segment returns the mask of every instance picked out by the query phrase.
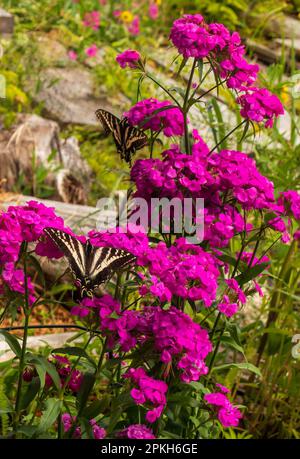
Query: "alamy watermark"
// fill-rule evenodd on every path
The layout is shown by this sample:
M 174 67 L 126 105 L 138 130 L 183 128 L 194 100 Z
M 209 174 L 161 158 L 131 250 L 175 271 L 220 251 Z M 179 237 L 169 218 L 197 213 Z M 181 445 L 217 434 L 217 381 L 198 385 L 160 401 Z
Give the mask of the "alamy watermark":
M 169 199 L 165 197 L 161 198 L 151 198 L 150 201 L 142 198 L 132 198 L 128 200 L 127 191 L 120 190 L 115 193 L 116 199 L 112 197 L 104 198 L 100 199 L 97 203 L 97 209 L 99 209 L 99 216 L 97 220 L 97 230 L 113 233 L 122 231 L 126 232 L 129 226 L 131 232 L 137 232 L 141 231 L 154 233 L 171 234 L 180 234 L 184 235 L 188 243 L 194 244 L 198 244 L 202 242 L 204 237 L 204 198 L 187 198 L 181 199 L 176 197 Z

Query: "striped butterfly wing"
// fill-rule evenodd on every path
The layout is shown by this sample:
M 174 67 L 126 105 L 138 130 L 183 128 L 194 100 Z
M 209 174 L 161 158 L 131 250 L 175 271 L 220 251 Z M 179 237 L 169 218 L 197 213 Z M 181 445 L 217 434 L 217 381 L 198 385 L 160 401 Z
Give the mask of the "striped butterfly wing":
M 105 282 L 116 272 L 135 260 L 133 255 L 123 250 L 107 247 L 95 247 L 88 241 L 84 244 L 79 241 L 74 237 L 62 231 L 52 228 L 45 228 L 44 231 L 56 245 L 61 250 L 68 260 L 72 273 L 80 285 L 82 292 L 92 292 Z
M 102 109 L 99 109 L 95 112 L 97 117 L 100 121 L 103 127 L 105 134 L 108 135 L 114 132 L 121 121 L 118 117 L 114 115 L 109 112 Z
M 117 117 L 109 112 L 101 109 L 96 111 L 97 118 L 101 121 L 103 127 L 106 134 L 112 133 L 113 137 L 118 153 L 122 159 L 131 164 L 131 159 L 137 150 L 142 148 L 148 143 L 148 139 L 146 135 L 143 131 L 131 126 L 126 118 L 121 120 Z
M 100 285 L 110 279 L 114 273 L 119 271 L 134 261 L 136 257 L 129 253 L 120 249 L 118 249 L 107 247 L 97 247 L 91 246 L 91 255 L 88 260 L 88 274 L 95 289 Z
M 44 228 L 44 233 L 52 240 L 57 247 L 62 252 L 69 262 L 70 268 L 75 278 L 81 282 L 83 281 L 86 274 L 86 254 L 85 245 L 78 240 L 74 237 L 60 230 L 53 228 Z

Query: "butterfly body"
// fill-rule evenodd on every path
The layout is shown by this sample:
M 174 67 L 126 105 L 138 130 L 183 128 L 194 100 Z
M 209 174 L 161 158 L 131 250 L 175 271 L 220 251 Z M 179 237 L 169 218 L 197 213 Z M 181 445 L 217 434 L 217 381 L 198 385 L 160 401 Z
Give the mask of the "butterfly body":
M 75 279 L 75 285 L 77 286 L 82 297 L 92 297 L 101 284 L 105 283 L 113 274 L 134 261 L 135 257 L 130 253 L 119 249 L 108 247 L 97 247 L 92 245 L 88 239 L 84 244 L 74 237 L 60 230 L 53 228 L 45 228 L 44 232 L 55 244 L 68 260 L 70 268 Z
M 134 127 L 128 122 L 127 118 L 120 119 L 111 113 L 101 109 L 96 111 L 96 115 L 100 121 L 106 135 L 112 134 L 118 153 L 122 159 L 131 164 L 131 159 L 137 150 L 141 149 L 148 143 L 148 139 L 145 133 L 141 130 Z

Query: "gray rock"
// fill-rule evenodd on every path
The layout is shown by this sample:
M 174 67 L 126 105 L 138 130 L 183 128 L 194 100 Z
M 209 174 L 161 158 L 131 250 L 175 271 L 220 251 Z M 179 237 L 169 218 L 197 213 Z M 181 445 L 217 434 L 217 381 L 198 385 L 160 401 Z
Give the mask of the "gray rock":
M 38 102 L 43 102 L 45 110 L 50 117 L 57 120 L 62 123 L 70 124 L 68 123 L 95 126 L 101 127 L 95 116 L 95 111 L 100 107 L 113 112 L 112 106 L 108 103 L 106 94 L 102 97 L 97 97 L 95 94 L 94 82 L 91 73 L 87 70 L 78 66 L 73 66 L 66 68 L 49 68 L 43 71 L 40 75 L 41 89 L 37 94 L 33 94 L 34 99 Z M 31 89 L 35 87 L 35 82 L 31 81 Z

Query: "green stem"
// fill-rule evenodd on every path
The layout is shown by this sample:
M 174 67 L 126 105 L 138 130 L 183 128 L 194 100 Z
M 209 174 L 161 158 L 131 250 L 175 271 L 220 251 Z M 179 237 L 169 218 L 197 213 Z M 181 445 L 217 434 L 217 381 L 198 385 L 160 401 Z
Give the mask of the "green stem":
M 23 380 L 23 375 L 25 364 L 25 359 L 27 344 L 28 332 L 30 312 L 29 299 L 28 285 L 27 270 L 27 263 L 26 256 L 27 244 L 25 248 L 24 259 L 24 276 L 25 298 L 25 304 L 24 308 L 25 319 L 22 346 L 19 368 L 18 383 L 17 388 L 15 408 L 14 430 L 16 430 L 19 422 L 21 413 L 20 407 L 22 390 Z
M 209 155 L 214 151 L 228 138 L 238 129 L 244 124 L 245 124 L 247 120 L 243 120 L 225 136 L 224 137 L 223 139 L 216 144 L 212 150 L 210 150 Z
M 178 107 L 180 107 L 180 105 L 176 98 L 172 95 L 170 91 L 167 89 L 153 77 L 149 74 L 147 72 L 146 76 L 158 86 L 167 94 L 168 94 L 171 99 L 175 102 Z
M 186 154 L 190 154 L 190 144 L 189 140 L 188 121 L 188 117 L 187 117 L 190 106 L 189 101 L 190 92 L 192 84 L 194 74 L 197 61 L 198 60 L 194 59 L 191 70 L 188 83 L 187 88 L 185 95 L 184 102 L 182 109 L 182 111 L 184 119 L 184 128 L 185 146 Z

